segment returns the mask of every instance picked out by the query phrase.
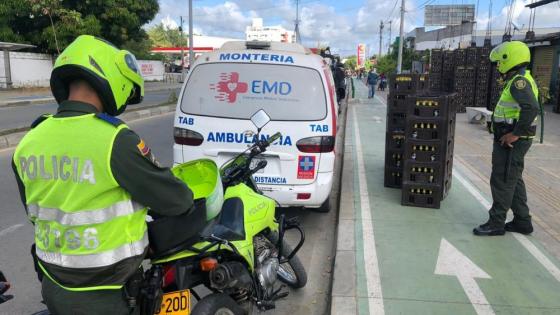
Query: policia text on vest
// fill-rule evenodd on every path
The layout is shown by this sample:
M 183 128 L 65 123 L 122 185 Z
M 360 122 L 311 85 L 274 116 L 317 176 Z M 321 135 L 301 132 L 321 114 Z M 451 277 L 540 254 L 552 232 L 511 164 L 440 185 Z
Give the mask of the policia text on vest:
M 45 180 L 53 180 L 72 181 L 75 183 L 84 183 L 94 184 L 96 183 L 95 178 L 94 166 L 91 159 L 81 159 L 78 157 L 70 157 L 65 155 L 59 156 L 50 156 L 40 155 L 38 156 L 32 155 L 27 157 L 23 156 L 19 158 L 19 166 L 22 171 L 22 179 L 26 176 L 29 180 L 34 180 L 38 178 Z

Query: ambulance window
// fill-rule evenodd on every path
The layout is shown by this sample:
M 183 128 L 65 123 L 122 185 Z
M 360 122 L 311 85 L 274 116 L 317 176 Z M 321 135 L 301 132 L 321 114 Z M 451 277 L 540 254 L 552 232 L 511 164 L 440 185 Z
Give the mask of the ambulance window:
M 210 63 L 200 65 L 194 68 L 185 88 L 180 110 L 188 114 L 226 118 L 249 119 L 258 109 L 263 109 L 268 113 L 272 120 L 303 121 L 323 120 L 327 114 L 327 105 L 324 88 L 319 72 L 313 69 L 294 66 L 259 64 L 225 63 Z

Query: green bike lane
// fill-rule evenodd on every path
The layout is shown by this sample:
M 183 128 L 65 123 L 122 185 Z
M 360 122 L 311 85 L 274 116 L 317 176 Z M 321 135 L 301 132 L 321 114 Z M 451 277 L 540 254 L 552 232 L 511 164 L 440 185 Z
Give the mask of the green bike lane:
M 356 269 L 356 291 L 357 313 L 365 314 L 560 314 L 560 277 L 557 273 L 559 262 L 546 253 L 540 245 L 530 237 L 517 237 L 510 233 L 497 237 L 475 237 L 471 232 L 474 227 L 487 219 L 487 210 L 480 200 L 486 197 L 478 195 L 456 168 L 451 191 L 438 210 L 400 206 L 401 192 L 397 189 L 385 188 L 383 184 L 386 107 L 378 98 L 351 105 L 348 114 L 347 143 L 352 143 L 354 194 Z M 536 256 L 528 251 L 519 239 L 525 240 L 537 252 Z M 363 85 L 357 83 L 357 94 L 363 97 Z

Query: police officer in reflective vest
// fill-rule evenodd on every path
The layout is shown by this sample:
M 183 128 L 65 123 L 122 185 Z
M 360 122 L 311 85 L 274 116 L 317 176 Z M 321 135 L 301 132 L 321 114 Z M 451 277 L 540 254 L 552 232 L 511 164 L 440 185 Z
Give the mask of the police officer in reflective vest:
M 175 178 L 168 168 L 160 167 L 146 144 L 120 120 L 114 117 L 123 112 L 128 104 L 141 103 L 144 92 L 144 83 L 135 58 L 130 52 L 118 49 L 104 40 L 83 34 L 69 45 L 56 60 L 50 81 L 52 92 L 59 105 L 56 115 L 43 115 L 33 123 L 31 129 L 21 141 L 14 154 L 12 164 L 26 211 L 35 228 L 35 244 L 36 266 L 42 278 L 42 294 L 49 311 L 54 314 L 129 314 L 139 310 L 130 309 L 124 297 L 127 281 L 139 272 L 140 266 L 148 251 L 148 243 L 146 219 L 147 209 L 156 214 L 167 216 L 185 213 L 193 206 L 192 192 L 185 184 Z
M 527 200 L 526 190 L 522 175 L 524 167 L 524 158 L 530 147 L 536 132 L 536 121 L 540 108 L 538 101 L 538 87 L 526 67 L 530 62 L 530 50 L 523 42 L 512 41 L 500 44 L 491 51 L 490 58 L 492 62 L 497 62 L 498 71 L 502 74 L 506 82 L 503 91 L 492 116 L 492 130 L 494 137 L 492 160 L 492 170 L 490 182 L 493 200 L 493 204 L 489 212 L 489 221 L 472 230 L 474 234 L 483 236 L 502 235 L 507 231 L 529 234 L 533 231 Z M 511 208 L 515 217 L 511 221 L 505 224 L 507 211 Z

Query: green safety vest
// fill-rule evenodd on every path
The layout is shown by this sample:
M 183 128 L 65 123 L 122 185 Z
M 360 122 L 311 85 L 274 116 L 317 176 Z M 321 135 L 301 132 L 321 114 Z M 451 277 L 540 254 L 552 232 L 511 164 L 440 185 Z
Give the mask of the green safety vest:
M 112 173 L 110 165 L 111 155 L 114 141 L 119 131 L 128 127 L 123 124 L 111 124 L 90 114 L 61 118 L 49 117 L 34 128 L 22 139 L 14 154 L 14 161 L 18 174 L 24 185 L 29 220 L 35 224 L 35 234 L 36 252 L 41 268 L 50 279 L 56 282 L 41 262 L 57 266 L 57 269 L 71 268 L 73 271 L 94 268 L 121 271 L 116 265 L 125 259 L 143 254 L 148 246 L 147 226 L 145 221 L 147 212 L 146 208 L 132 201 L 129 193 L 119 186 Z M 120 289 L 125 283 L 107 283 L 106 279 L 92 279 L 78 287 L 71 288 L 58 284 L 66 289 L 80 291 L 106 289 Z M 130 274 L 130 268 L 138 269 L 139 265 L 131 266 L 129 264 L 125 267 Z
M 539 92 L 536 84 L 533 78 L 530 73 L 530 71 L 526 70 L 524 75 L 518 74 L 509 80 L 503 90 L 499 100 L 494 110 L 493 115 L 493 123 L 499 123 L 514 124 L 515 121 L 519 120 L 519 118 L 521 107 L 513 97 L 510 91 L 511 84 L 519 77 L 523 77 L 529 81 L 532 90 L 537 100 Z M 537 119 L 536 117 L 532 125 L 536 125 Z

